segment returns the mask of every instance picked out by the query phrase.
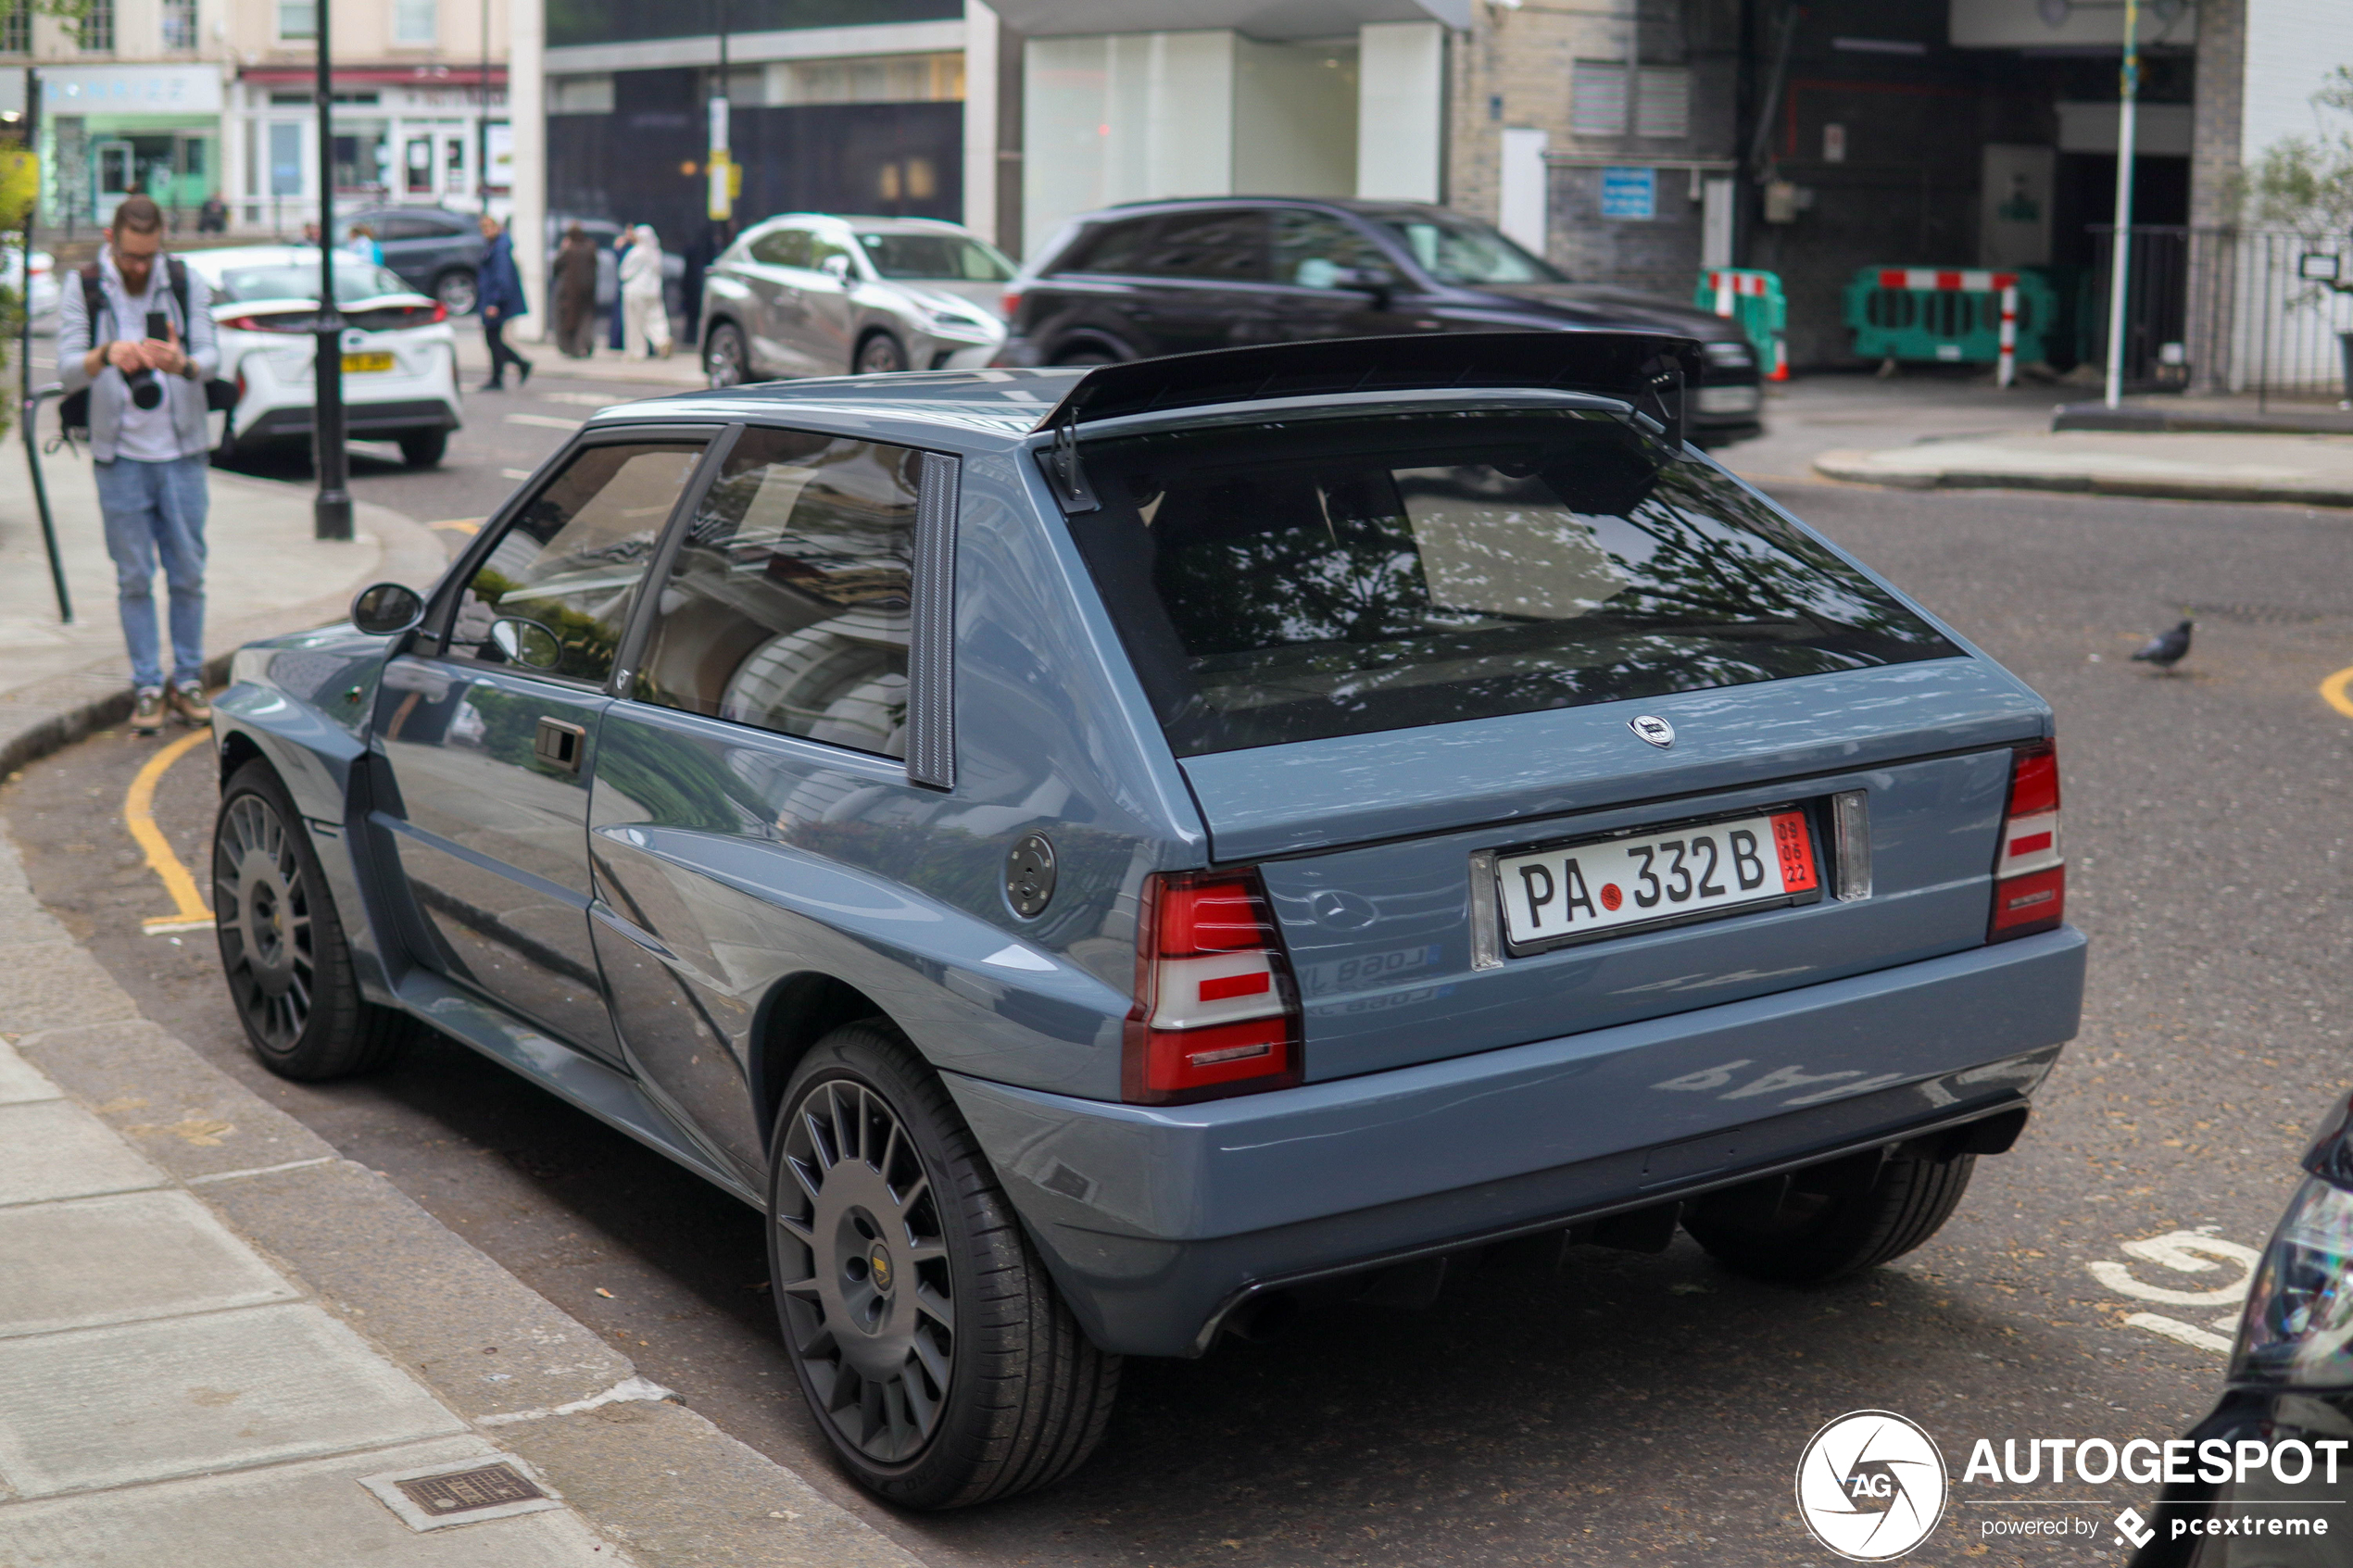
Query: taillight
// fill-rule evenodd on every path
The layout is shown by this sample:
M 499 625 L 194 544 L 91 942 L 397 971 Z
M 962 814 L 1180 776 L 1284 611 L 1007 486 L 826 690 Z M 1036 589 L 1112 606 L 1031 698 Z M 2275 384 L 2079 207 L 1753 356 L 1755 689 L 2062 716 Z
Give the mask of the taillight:
M 439 324 L 447 321 L 448 318 L 447 304 L 437 301 L 433 304 L 428 311 L 422 311 L 423 320 L 411 323 L 417 325 Z M 422 312 L 413 308 L 409 313 L 412 318 Z
M 2065 874 L 2059 826 L 2060 790 L 2055 743 L 2045 741 L 2014 750 L 2008 801 L 1995 863 L 1989 941 L 2007 940 L 2057 928 L 2064 919 Z
M 1126 1026 L 1122 1097 L 1132 1103 L 1169 1103 L 1283 1086 L 1299 1081 L 1301 1015 L 1295 986 L 1269 903 L 1255 871 L 1154 874 L 1145 884 L 1139 934 L 1137 1001 Z
M 1003 317 L 1009 323 L 1014 320 L 1019 311 L 1024 297 L 1021 290 L 1007 290 L 1002 295 L 1000 300 L 1000 307 Z

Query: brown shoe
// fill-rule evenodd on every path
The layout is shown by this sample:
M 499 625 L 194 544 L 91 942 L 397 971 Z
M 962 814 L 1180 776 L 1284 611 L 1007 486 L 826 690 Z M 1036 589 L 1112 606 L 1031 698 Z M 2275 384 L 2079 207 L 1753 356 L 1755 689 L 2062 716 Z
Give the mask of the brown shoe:
M 192 681 L 179 684 L 170 689 L 169 705 L 182 723 L 192 727 L 208 726 L 212 720 L 212 711 L 200 684 Z
M 135 695 L 131 728 L 135 735 L 155 735 L 161 728 L 165 709 L 164 696 L 161 688 L 140 688 Z

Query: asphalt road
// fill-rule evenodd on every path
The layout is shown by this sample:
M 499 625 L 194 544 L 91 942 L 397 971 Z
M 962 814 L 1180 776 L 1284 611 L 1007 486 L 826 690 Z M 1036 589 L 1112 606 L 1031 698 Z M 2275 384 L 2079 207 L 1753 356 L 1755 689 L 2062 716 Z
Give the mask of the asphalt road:
M 2095 941 L 2086 1020 L 2015 1154 L 1982 1162 L 1969 1198 L 1942 1235 L 1893 1267 L 1819 1291 L 1765 1287 L 1721 1273 L 1686 1239 L 1658 1257 L 1580 1248 L 1559 1273 L 1496 1264 L 1468 1273 L 1429 1311 L 1332 1311 L 1271 1345 L 1228 1344 L 1200 1362 L 1132 1361 L 1105 1449 L 1053 1492 L 944 1519 L 889 1514 L 835 1479 L 798 1404 L 771 1316 L 756 1216 L 625 1139 L 451 1045 L 424 1046 L 376 1078 L 316 1089 L 281 1084 L 250 1064 L 207 939 L 142 936 L 139 920 L 170 908 L 120 821 L 130 777 L 160 743 L 104 734 L 32 768 L 0 793 L 38 891 L 155 1018 L 412 1197 L 741 1439 L 796 1467 L 933 1563 L 1828 1563 L 1794 1521 L 1792 1473 L 1806 1439 L 1828 1418 L 1866 1406 L 1899 1411 L 1933 1433 L 1957 1480 L 1974 1439 L 2169 1437 L 2204 1412 L 2220 1385 L 2219 1336 L 2243 1268 L 2229 1247 L 2259 1248 L 2296 1177 L 2293 1160 L 2329 1097 L 2353 1087 L 2345 956 L 2353 943 L 2353 858 L 2345 807 L 2353 727 L 2315 688 L 2353 660 L 2353 518 L 2295 509 L 1782 484 L 1780 495 L 2042 689 L 2058 708 L 2072 918 Z M 2120 1562 L 2108 1522 L 2145 1486 L 1997 1485 L 1969 1482 L 1918 1562 Z M 561 432 L 480 417 L 438 475 L 359 471 L 357 491 L 424 519 L 479 518 Z M 190 866 L 204 867 L 215 787 L 198 753 L 164 779 L 157 820 Z M 2200 619 L 2196 650 L 2180 675 L 2158 678 L 2125 656 L 2186 603 Z M 2065 1540 L 1986 1537 L 1992 1521 L 2069 1516 L 2084 1522 Z M 2153 1261 L 2124 1247 L 2182 1231 L 2217 1238 L 2220 1251 Z M 565 407 L 509 395 L 512 411 L 549 416 Z

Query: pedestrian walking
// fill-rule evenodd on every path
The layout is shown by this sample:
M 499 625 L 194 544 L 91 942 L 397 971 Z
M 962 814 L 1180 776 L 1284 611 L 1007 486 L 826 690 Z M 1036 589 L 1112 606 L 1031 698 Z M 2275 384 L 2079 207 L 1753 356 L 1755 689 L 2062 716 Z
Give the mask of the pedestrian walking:
M 588 358 L 593 352 L 598 262 L 598 248 L 581 225 L 575 222 L 568 228 L 557 257 L 555 271 L 555 308 L 559 351 L 573 358 Z
M 520 275 L 513 258 L 511 237 L 487 212 L 480 218 L 480 230 L 488 245 L 480 262 L 477 306 L 490 358 L 489 377 L 482 390 L 503 390 L 503 367 L 511 361 L 517 369 L 518 387 L 527 383 L 534 366 L 506 344 L 503 333 L 510 320 L 526 312 L 527 306 Z
M 382 251 L 370 226 L 360 223 L 351 229 L 343 248 L 350 254 L 372 265 L 382 265 Z
M 220 362 L 208 287 L 201 274 L 163 255 L 164 215 L 151 197 L 131 194 L 119 204 L 98 258 L 59 293 L 58 374 L 68 395 L 87 390 L 91 456 L 107 545 L 117 572 L 119 612 L 132 664 L 134 734 L 155 734 L 169 712 L 191 726 L 209 723 L 211 716 L 202 684 L 208 443 L 205 385 Z M 159 563 L 169 589 L 170 684 L 162 665 L 153 582 Z
M 609 345 L 616 354 L 625 349 L 625 306 L 619 288 L 619 269 L 621 260 L 633 244 L 635 225 L 624 225 L 613 242 L 609 256 L 612 270 L 613 286 L 609 315 Z
M 634 230 L 635 240 L 621 264 L 620 274 L 626 331 L 626 352 L 630 358 L 669 358 L 673 348 L 664 293 L 662 253 L 654 229 L 641 224 Z

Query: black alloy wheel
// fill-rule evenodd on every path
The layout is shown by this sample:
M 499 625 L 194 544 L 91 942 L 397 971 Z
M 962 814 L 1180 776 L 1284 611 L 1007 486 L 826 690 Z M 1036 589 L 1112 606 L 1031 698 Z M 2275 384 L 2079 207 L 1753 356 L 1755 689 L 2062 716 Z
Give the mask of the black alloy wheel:
M 860 1484 L 895 1504 L 927 1509 L 965 1506 L 1048 1485 L 1079 1465 L 1100 1441 L 1116 1389 L 1120 1361 L 1088 1343 L 1057 1294 L 944 1087 L 898 1032 L 877 1019 L 838 1028 L 809 1050 L 787 1086 L 771 1146 L 769 1254 L 780 1324 L 803 1393 L 838 1458 Z
M 1739 1274 L 1786 1285 L 1820 1285 L 1889 1261 L 1923 1245 L 1957 1210 L 1972 1175 L 1976 1157 L 1963 1154 L 1945 1160 L 1881 1156 L 1872 1152 L 1793 1173 L 1778 1202 L 1760 1213 L 1742 1188 L 1700 1200 L 1683 1221 L 1684 1227 L 1718 1262 Z
M 898 339 L 887 332 L 873 333 L 860 345 L 853 372 L 859 375 L 897 373 L 908 369 L 907 353 Z
M 749 378 L 749 359 L 745 340 L 739 328 L 727 321 L 713 324 L 706 339 L 703 357 L 708 386 L 723 388 L 743 384 Z
M 212 861 L 217 942 L 233 1003 L 256 1054 L 270 1070 L 288 1078 L 318 1082 L 382 1066 L 408 1038 L 413 1026 L 406 1015 L 367 1002 L 359 992 L 346 942 L 319 863 L 282 783 L 265 761 L 248 761 L 227 782 L 216 824 Z

